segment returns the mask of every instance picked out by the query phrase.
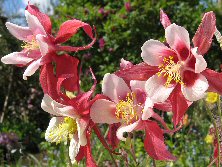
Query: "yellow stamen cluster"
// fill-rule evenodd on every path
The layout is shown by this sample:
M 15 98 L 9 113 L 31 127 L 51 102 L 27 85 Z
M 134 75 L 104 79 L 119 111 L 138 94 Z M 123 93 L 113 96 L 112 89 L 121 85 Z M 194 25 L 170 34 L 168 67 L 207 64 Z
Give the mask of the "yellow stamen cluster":
M 133 93 L 128 93 L 126 99 L 126 101 L 122 100 L 120 100 L 118 104 L 116 106 L 116 110 L 115 114 L 118 119 L 121 119 L 128 124 L 133 120 L 133 119 L 138 120 L 138 116 L 137 114 L 136 107 L 141 106 L 141 104 L 136 104 L 135 106 L 134 102 L 135 98 L 135 94 Z
M 77 125 L 76 120 L 73 119 L 69 117 L 65 117 L 63 122 L 58 125 L 57 127 L 52 130 L 51 131 L 49 135 L 49 139 L 53 142 L 56 142 L 56 144 L 63 142 L 61 141 L 66 142 L 69 137 L 70 141 L 73 136 L 73 134 L 77 132 Z
M 21 47 L 28 50 L 34 50 L 39 49 L 39 45 L 35 39 L 31 39 L 33 40 L 30 42 L 24 42 L 24 43 Z
M 207 95 L 206 100 L 207 102 L 212 104 L 217 102 L 218 101 L 219 95 L 216 93 L 212 92 L 208 92 Z
M 212 144 L 214 140 L 214 136 L 209 134 L 205 137 L 205 142 L 208 144 Z
M 172 81 L 175 81 L 177 83 L 184 84 L 182 80 L 180 72 L 180 67 L 181 69 L 182 64 L 179 63 L 175 63 L 172 56 L 169 56 L 169 58 L 164 58 L 163 60 L 163 64 L 161 64 L 158 68 L 160 69 L 158 73 L 157 73 L 159 77 L 163 74 L 164 77 L 167 77 L 167 82 L 166 80 L 165 86 L 168 87 Z

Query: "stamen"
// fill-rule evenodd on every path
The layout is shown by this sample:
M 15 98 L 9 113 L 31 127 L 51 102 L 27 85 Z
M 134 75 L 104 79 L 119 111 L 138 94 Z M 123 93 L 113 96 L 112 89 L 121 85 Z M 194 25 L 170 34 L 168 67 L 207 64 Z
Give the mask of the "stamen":
M 63 142 L 61 141 L 66 142 L 69 137 L 70 141 L 73 136 L 73 134 L 77 132 L 77 125 L 76 120 L 73 119 L 68 117 L 65 117 L 63 122 L 59 124 L 56 128 L 52 129 L 50 133 L 49 134 L 49 138 L 51 141 L 52 142 L 56 142 L 56 144 Z
M 31 39 L 33 40 L 30 42 L 24 42 L 24 43 L 21 47 L 28 50 L 34 50 L 39 49 L 39 45 L 35 39 Z
M 173 80 L 174 81 L 177 83 L 184 84 L 181 77 L 180 73 L 180 69 L 182 65 L 180 62 L 175 63 L 172 56 L 169 56 L 169 58 L 164 57 L 163 62 L 163 64 L 159 65 L 158 69 L 159 68 L 160 69 L 158 73 L 157 73 L 159 77 L 163 74 L 163 77 L 167 77 L 167 80 L 165 84 L 164 84 L 167 88 Z
M 118 104 L 116 106 L 116 110 L 115 114 L 117 118 L 117 119 L 121 119 L 128 124 L 133 120 L 133 119 L 138 120 L 138 116 L 137 114 L 136 107 L 139 106 L 141 107 L 141 104 L 136 104 L 135 106 L 134 102 L 135 98 L 135 94 L 133 93 L 128 93 L 126 99 L 126 101 L 122 100 L 120 100 Z

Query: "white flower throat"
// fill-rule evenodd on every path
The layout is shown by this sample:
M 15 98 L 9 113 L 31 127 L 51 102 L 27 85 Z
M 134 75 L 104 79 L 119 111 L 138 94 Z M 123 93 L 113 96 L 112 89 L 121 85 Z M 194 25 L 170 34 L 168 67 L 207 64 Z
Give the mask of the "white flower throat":
M 163 74 L 164 75 L 162 76 L 167 78 L 167 80 L 165 84 L 166 88 L 167 87 L 171 84 L 172 81 L 176 81 L 174 82 L 179 83 L 183 85 L 185 83 L 182 81 L 181 74 L 181 67 L 183 64 L 183 62 L 177 61 L 179 62 L 175 63 L 172 56 L 168 56 L 170 57 L 168 58 L 165 57 L 163 60 L 163 64 L 161 64 L 158 68 L 160 69 L 158 73 L 157 73 L 159 77 Z
M 66 142 L 68 138 L 70 141 L 73 136 L 77 131 L 77 125 L 76 120 L 73 119 L 68 117 L 65 117 L 63 122 L 59 124 L 56 128 L 52 129 L 49 134 L 49 138 L 52 142 L 56 142 L 56 144 L 57 144 L 63 141 L 64 142 Z
M 135 106 L 134 102 L 135 104 L 135 93 L 128 93 L 126 97 L 126 98 L 125 102 L 124 100 L 119 100 L 119 102 L 116 106 L 116 110 L 115 114 L 117 119 L 121 119 L 128 124 L 132 122 L 134 120 L 138 120 L 138 117 L 137 108 L 142 106 L 140 105 L 142 104 L 136 104 Z
M 21 47 L 28 50 L 34 50 L 39 49 L 39 45 L 36 39 L 33 38 L 30 42 L 24 42 L 24 43 Z

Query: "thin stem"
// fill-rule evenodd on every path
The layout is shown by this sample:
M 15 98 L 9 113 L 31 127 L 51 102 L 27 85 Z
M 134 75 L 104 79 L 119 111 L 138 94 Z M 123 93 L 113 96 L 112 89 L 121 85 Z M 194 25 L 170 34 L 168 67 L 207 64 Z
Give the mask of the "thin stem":
M 217 138 L 218 150 L 218 159 L 219 163 L 218 161 L 218 167 L 220 167 L 220 146 L 219 133 L 216 123 L 215 119 L 213 117 L 212 113 L 207 106 L 207 111 L 213 123 L 213 125 L 215 129 Z
M 98 156 L 99 155 L 99 157 L 97 161 L 97 163 L 98 165 L 103 154 L 103 151 L 100 151 L 101 149 L 101 144 L 98 149 L 98 153 L 101 152 L 99 153 L 101 154 L 97 154 L 97 158 Z M 109 127 L 108 127 L 105 133 L 104 137 L 105 139 L 108 134 L 109 128 Z
M 72 167 L 72 163 L 70 157 L 69 158 L 69 146 L 68 148 L 67 155 L 68 153 L 67 158 L 68 156 L 68 163 L 67 161 L 68 165 L 66 166 L 71 167 Z M 68 137 L 67 139 L 67 143 L 69 143 L 68 147 L 70 144 L 70 141 Z
M 111 151 L 109 150 L 111 149 L 107 149 L 109 154 L 110 154 L 110 156 L 115 166 L 115 167 L 119 167 L 118 166 L 115 160 Z M 101 132 L 99 128 L 98 128 L 96 124 L 94 126 L 94 132 L 96 130 L 97 131 L 101 134 Z M 105 143 L 105 145 L 109 146 L 108 145 L 108 144 L 105 139 L 103 135 L 101 135 L 100 136 L 103 140 Z M 97 136 L 98 136 L 98 135 L 97 134 Z
M 218 107 L 218 111 L 220 118 L 220 126 L 222 124 L 222 120 L 221 107 L 220 99 L 220 95 L 218 93 L 218 99 L 217 103 Z
M 153 167 L 156 167 L 156 164 L 154 159 L 152 160 L 153 162 Z

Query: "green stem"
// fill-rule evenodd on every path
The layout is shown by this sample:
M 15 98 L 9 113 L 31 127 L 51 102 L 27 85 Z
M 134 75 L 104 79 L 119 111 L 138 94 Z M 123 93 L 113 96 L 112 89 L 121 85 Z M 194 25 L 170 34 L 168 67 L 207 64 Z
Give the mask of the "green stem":
M 156 167 L 156 164 L 154 158 L 153 161 L 153 167 Z
M 220 95 L 218 95 L 218 101 L 217 102 L 219 115 L 220 117 L 220 126 L 222 124 L 222 120 L 221 107 L 220 99 Z
M 218 148 L 218 167 L 220 167 L 220 146 L 219 133 L 216 123 L 215 119 L 213 117 L 212 113 L 207 106 L 207 111 L 213 123 L 214 128 L 215 128 L 217 140 Z
M 72 163 L 70 158 L 69 155 L 69 146 L 68 149 L 67 153 L 68 161 L 68 165 L 66 166 L 71 167 L 72 167 Z M 68 146 L 70 145 L 70 141 L 68 137 L 67 139 L 67 143 L 69 143 Z

